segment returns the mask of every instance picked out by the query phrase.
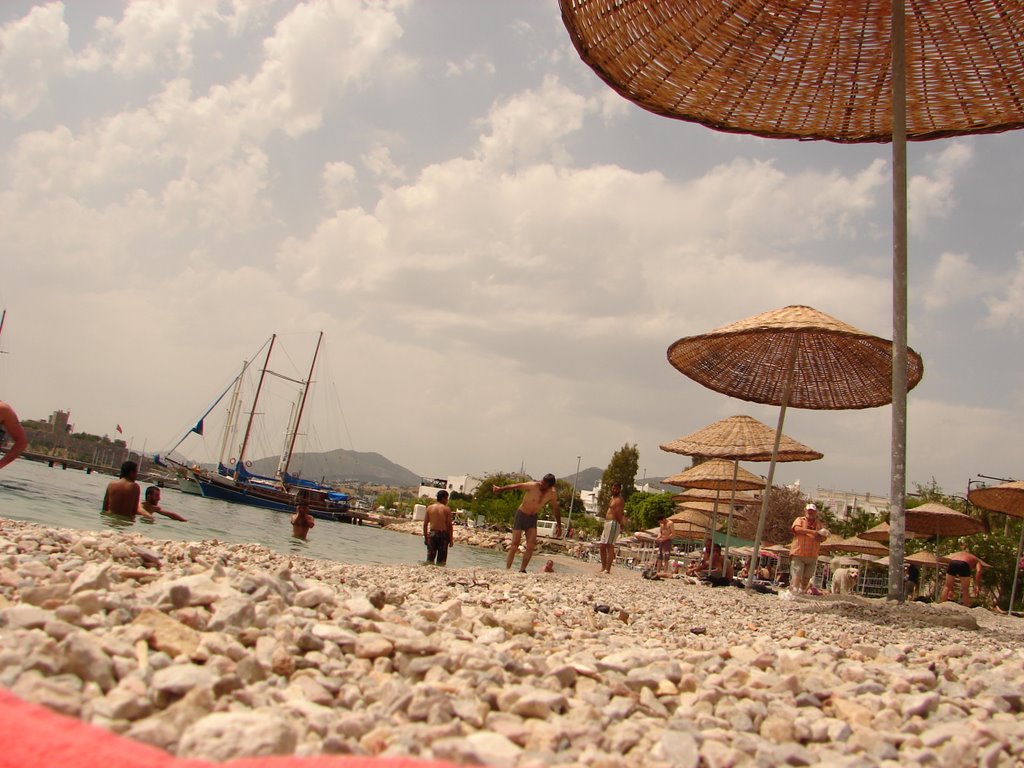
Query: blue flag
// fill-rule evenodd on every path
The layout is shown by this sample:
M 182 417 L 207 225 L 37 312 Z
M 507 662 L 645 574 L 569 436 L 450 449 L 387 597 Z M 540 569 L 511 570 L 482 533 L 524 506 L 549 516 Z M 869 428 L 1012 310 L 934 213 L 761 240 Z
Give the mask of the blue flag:
M 204 420 L 200 419 L 197 423 L 192 429 L 191 431 L 201 436 L 203 435 L 204 431 Z

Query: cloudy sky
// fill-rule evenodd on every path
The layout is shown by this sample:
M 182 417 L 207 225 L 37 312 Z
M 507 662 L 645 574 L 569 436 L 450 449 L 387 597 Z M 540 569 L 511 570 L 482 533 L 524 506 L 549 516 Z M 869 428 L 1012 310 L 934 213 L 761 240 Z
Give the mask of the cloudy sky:
M 136 446 L 167 447 L 273 331 L 282 334 L 299 371 L 323 328 L 331 397 L 342 404 L 344 427 L 320 447 L 376 451 L 424 476 L 524 468 L 535 475 L 606 464 L 615 448 L 636 442 L 648 476 L 675 473 L 689 462 L 657 446 L 732 414 L 746 413 L 774 425 L 776 412 L 706 391 L 666 364 L 669 343 L 771 309 L 804 303 L 870 332 L 891 337 L 889 148 L 772 141 L 728 135 L 650 115 L 616 96 L 576 57 L 553 0 L 362 3 L 354 0 L 143 0 L 37 4 L 7 0 L 0 7 L 0 228 L 3 235 L 0 305 L 9 311 L 0 346 L 0 395 L 28 419 L 68 407 L 77 429 L 110 434 L 119 423 Z M 1020 347 L 1024 316 L 1024 133 L 911 146 L 910 343 L 925 359 L 925 378 L 910 397 L 908 479 L 961 493 L 974 473 L 1020 477 L 1024 376 Z M 779 466 L 779 482 L 888 493 L 889 408 L 858 412 L 789 412 L 786 432 L 826 454 L 820 463 Z

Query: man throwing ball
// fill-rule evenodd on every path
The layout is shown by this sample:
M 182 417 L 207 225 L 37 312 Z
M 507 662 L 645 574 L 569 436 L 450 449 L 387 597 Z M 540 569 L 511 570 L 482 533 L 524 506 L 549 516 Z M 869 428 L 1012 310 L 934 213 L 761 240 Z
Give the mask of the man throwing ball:
M 547 473 L 540 482 L 534 481 L 492 487 L 493 493 L 498 494 L 508 490 L 521 490 L 525 491 L 514 518 L 512 538 L 506 561 L 506 568 L 511 569 L 523 534 L 525 531 L 526 547 L 522 559 L 520 571 L 525 573 L 536 543 L 537 533 L 537 516 L 540 510 L 545 504 L 549 504 L 556 518 L 555 536 L 560 538 L 562 529 L 560 512 L 555 489 L 556 479 L 553 474 Z

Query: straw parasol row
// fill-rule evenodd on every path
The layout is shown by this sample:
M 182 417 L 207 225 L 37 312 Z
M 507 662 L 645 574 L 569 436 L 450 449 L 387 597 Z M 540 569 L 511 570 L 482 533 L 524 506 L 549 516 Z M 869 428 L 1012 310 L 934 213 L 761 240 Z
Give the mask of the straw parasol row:
M 741 399 L 780 406 L 775 442 L 754 543 L 755 551 L 760 547 L 786 410 L 790 406 L 820 410 L 874 407 L 889 402 L 893 367 L 891 342 L 869 334 L 810 307 L 791 306 L 757 315 L 707 333 L 681 339 L 669 346 L 668 361 L 683 374 L 712 389 Z M 908 387 L 916 386 L 923 374 L 923 364 L 919 355 L 911 350 L 906 376 Z M 748 577 L 747 587 L 752 589 L 753 579 Z
M 719 459 L 712 459 L 691 467 L 678 474 L 665 478 L 661 483 L 687 488 L 692 488 L 718 491 L 728 489 L 732 484 L 735 468 L 732 462 Z M 739 468 L 736 481 L 737 490 L 753 490 L 762 489 L 765 484 L 764 480 L 746 470 Z
M 637 105 L 659 115 L 702 124 L 713 129 L 776 138 L 825 139 L 841 142 L 888 142 L 892 131 L 890 56 L 892 49 L 889 3 L 847 0 L 777 0 L 766 2 L 703 0 L 667 3 L 625 3 L 614 0 L 561 0 L 563 18 L 581 58 L 614 90 Z M 907 71 L 907 135 L 912 141 L 1022 127 L 1019 85 L 1024 79 L 1020 29 L 1010 21 L 1021 4 L 1002 0 L 935 0 L 909 3 L 916 10 L 906 17 L 908 52 L 923 58 Z
M 692 502 L 713 501 L 720 499 L 717 492 L 713 493 L 707 490 L 696 488 L 686 490 L 671 497 L 673 501 L 679 504 L 687 504 Z M 747 492 L 740 492 L 735 495 L 737 496 L 729 498 L 729 503 L 734 506 L 739 506 L 748 507 L 760 505 L 761 501 L 759 494 L 756 496 Z
M 757 420 L 745 415 L 736 415 L 720 421 L 689 435 L 661 446 L 662 450 L 689 455 L 732 460 L 734 482 L 731 488 L 733 501 L 739 496 L 739 460 L 764 461 L 768 460 L 783 461 L 810 461 L 822 458 L 822 454 L 782 434 L 781 429 L 774 430 Z M 728 559 L 732 517 L 731 508 L 726 531 L 727 535 L 724 559 Z M 725 572 L 725 565 L 723 561 L 723 576 Z

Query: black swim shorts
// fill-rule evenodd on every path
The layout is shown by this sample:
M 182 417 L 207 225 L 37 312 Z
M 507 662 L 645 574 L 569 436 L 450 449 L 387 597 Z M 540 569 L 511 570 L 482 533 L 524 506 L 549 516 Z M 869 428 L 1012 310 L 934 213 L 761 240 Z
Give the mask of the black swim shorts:
M 526 530 L 536 529 L 537 525 L 537 516 L 524 513 L 522 510 L 516 510 L 513 526 L 513 530 L 528 531 Z
M 947 566 L 947 574 L 956 577 L 966 578 L 971 576 L 971 567 L 967 562 L 960 560 L 952 560 Z

